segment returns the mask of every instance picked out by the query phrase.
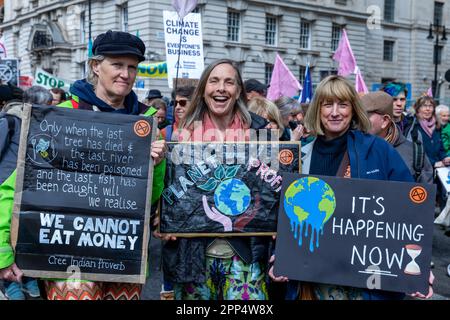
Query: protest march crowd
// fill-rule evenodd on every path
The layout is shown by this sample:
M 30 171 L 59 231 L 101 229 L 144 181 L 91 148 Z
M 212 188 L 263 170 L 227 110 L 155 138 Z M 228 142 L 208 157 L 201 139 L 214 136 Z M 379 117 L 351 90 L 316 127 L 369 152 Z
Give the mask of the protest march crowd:
M 0 86 L 2 109 L 0 115 L 0 279 L 4 280 L 5 294 L 11 300 L 24 300 L 26 295 L 52 300 L 79 299 L 111 300 L 124 299 L 140 299 L 142 284 L 138 283 L 43 278 L 39 279 L 24 276 L 20 265 L 15 263 L 15 253 L 10 240 L 22 109 L 25 103 L 127 115 L 140 115 L 156 118 L 158 126 L 157 139 L 150 145 L 153 166 L 151 235 L 162 241 L 162 267 L 163 273 L 161 299 L 192 300 L 297 300 L 305 299 L 322 300 L 336 299 L 399 300 L 408 295 L 424 298 L 431 298 L 434 278 L 430 271 L 428 292 L 400 292 L 291 280 L 273 270 L 277 257 L 275 236 L 185 237 L 159 232 L 160 212 L 158 205 L 165 186 L 167 142 L 245 142 L 256 143 L 263 140 L 301 143 L 301 174 L 403 182 L 414 182 L 437 185 L 436 207 L 443 209 L 446 204 L 446 194 L 435 177 L 434 170 L 450 165 L 450 131 L 448 106 L 437 105 L 433 98 L 425 94 L 417 99 L 410 111 L 406 112 L 407 87 L 401 82 L 386 83 L 379 91 L 360 95 L 351 82 L 342 76 L 330 75 L 319 83 L 313 95 L 281 96 L 269 100 L 269 87 L 255 79 L 244 80 L 235 62 L 222 58 L 207 66 L 195 86 L 175 86 L 170 98 L 163 96 L 159 90 L 150 89 L 142 103 L 132 89 L 136 78 L 138 63 L 144 60 L 145 45 L 137 36 L 123 32 L 109 31 L 97 36 L 93 44 L 87 78 L 74 82 L 68 94 L 60 89 L 48 90 L 35 85 L 24 92 L 7 84 Z M 205 206 L 207 214 L 217 219 L 217 208 Z M 88 227 L 87 221 L 81 220 L 84 228 Z M 257 135 L 249 135 L 252 129 Z

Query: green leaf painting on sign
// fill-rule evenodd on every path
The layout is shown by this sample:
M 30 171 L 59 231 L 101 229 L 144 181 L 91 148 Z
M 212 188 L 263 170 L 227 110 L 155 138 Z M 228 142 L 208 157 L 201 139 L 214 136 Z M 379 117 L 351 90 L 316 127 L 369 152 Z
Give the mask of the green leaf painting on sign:
M 207 179 L 209 180 L 204 184 L 197 187 L 205 191 L 211 191 L 215 189 L 220 181 L 218 181 L 214 178 L 210 177 L 212 178 Z
M 225 176 L 225 170 L 222 165 L 219 165 L 217 169 L 215 170 L 214 175 L 218 180 L 222 180 Z
M 232 178 L 236 176 L 238 169 L 239 171 L 240 165 L 233 165 L 235 166 L 230 166 L 226 168 L 225 177 L 226 178 Z

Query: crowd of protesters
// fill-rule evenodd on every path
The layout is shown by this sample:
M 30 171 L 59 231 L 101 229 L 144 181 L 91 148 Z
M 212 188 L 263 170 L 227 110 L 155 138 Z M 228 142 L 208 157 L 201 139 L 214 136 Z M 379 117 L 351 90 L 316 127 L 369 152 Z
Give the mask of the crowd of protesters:
M 197 138 L 193 135 L 194 123 L 201 122 L 203 130 L 214 129 L 215 135 L 210 137 L 210 141 L 221 142 L 236 141 L 228 135 L 229 130 L 240 130 L 242 141 L 250 141 L 246 130 L 253 129 L 266 130 L 278 135 L 280 141 L 300 141 L 302 148 L 302 172 L 307 174 L 440 184 L 434 178 L 433 170 L 450 164 L 450 142 L 449 107 L 442 105 L 436 106 L 434 99 L 428 96 L 419 96 L 412 109 L 406 110 L 408 91 L 405 85 L 399 82 L 386 83 L 380 91 L 360 97 L 348 80 L 339 76 L 328 76 L 319 85 L 310 104 L 302 104 L 292 97 L 283 96 L 272 102 L 266 98 L 268 86 L 255 79 L 243 80 L 238 67 L 233 61 L 225 59 L 215 61 L 206 67 L 196 86 L 176 86 L 169 99 L 156 89 L 150 89 L 141 103 L 132 89 L 137 74 L 136 70 L 138 63 L 144 60 L 145 45 L 139 38 L 127 33 L 109 31 L 98 36 L 93 45 L 93 55 L 89 61 L 89 73 L 86 79 L 76 81 L 68 92 L 34 86 L 23 92 L 8 85 L 0 85 L 0 104 L 3 108 L 3 113 L 17 116 L 19 125 L 22 103 L 59 106 L 96 111 L 152 116 L 157 119 L 161 139 L 152 144 L 152 155 L 155 165 L 152 204 L 156 204 L 163 189 L 166 141 L 193 142 Z M 162 258 L 164 279 L 161 279 L 163 299 L 227 300 L 302 299 L 302 288 L 309 287 L 311 299 L 403 299 L 405 294 L 290 281 L 286 284 L 287 278 L 273 273 L 272 264 L 276 257 L 271 237 L 180 238 L 153 232 L 163 243 Z M 12 207 L 12 197 L 15 167 L 11 166 L 0 173 L 0 233 L 0 279 L 5 280 L 6 295 L 10 299 L 25 300 L 24 292 L 33 297 L 40 295 L 37 280 L 23 276 L 19 266 L 14 263 L 14 256 L 9 237 Z M 134 284 L 81 281 L 78 286 L 68 285 L 66 280 L 46 280 L 42 282 L 46 298 L 50 300 L 71 298 L 98 299 L 139 299 L 142 285 Z M 384 168 L 375 175 L 365 177 L 366 159 L 375 167 Z M 446 200 L 442 189 L 436 202 L 442 207 Z M 427 292 L 414 294 L 420 297 L 430 297 L 433 291 Z M 3 136 L 7 127 L 1 127 Z M 1 157 L 7 151 L 0 150 Z M 430 274 L 430 286 L 434 278 Z

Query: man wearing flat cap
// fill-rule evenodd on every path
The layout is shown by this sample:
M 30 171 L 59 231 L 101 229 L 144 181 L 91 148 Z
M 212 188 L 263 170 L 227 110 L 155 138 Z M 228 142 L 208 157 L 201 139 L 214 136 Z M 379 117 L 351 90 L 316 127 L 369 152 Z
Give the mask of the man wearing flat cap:
M 414 162 L 414 148 L 420 148 L 420 146 L 414 146 L 412 142 L 406 140 L 406 139 L 394 121 L 393 100 L 392 96 L 382 91 L 365 94 L 361 99 L 364 108 L 368 114 L 372 126 L 369 133 L 376 135 L 384 139 L 392 145 L 401 156 L 416 181 L 422 183 L 433 183 L 433 170 L 429 160 L 423 151 L 423 147 L 421 152 L 416 151 L 416 153 L 421 159 L 418 161 Z
M 97 36 L 92 47 L 93 56 L 88 61 L 88 74 L 86 79 L 76 81 L 71 88 L 72 99 L 58 105 L 64 107 L 102 112 L 137 115 L 147 113 L 149 107 L 139 102 L 137 96 L 132 90 L 137 74 L 137 65 L 145 59 L 145 46 L 141 39 L 129 33 L 110 30 Z M 78 282 L 74 287 L 73 282 L 69 283 L 62 281 L 45 281 L 48 300 L 63 300 L 69 298 L 106 299 L 110 300 L 121 299 L 139 299 L 142 288 L 141 284 L 125 283 L 90 282 L 86 281 Z M 164 140 L 158 140 L 152 144 L 151 153 L 154 163 L 152 198 L 152 205 L 156 204 L 162 192 L 165 170 L 164 152 L 166 147 Z

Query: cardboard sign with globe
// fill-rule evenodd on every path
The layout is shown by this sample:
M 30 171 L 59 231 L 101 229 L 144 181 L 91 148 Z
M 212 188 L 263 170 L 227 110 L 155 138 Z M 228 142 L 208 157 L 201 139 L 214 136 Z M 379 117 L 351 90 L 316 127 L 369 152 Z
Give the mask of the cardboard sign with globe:
M 297 175 L 286 173 L 283 177 L 283 186 L 279 212 L 274 273 L 278 276 L 285 276 L 291 279 L 326 284 L 409 293 L 419 292 L 428 293 L 428 280 L 430 269 L 433 228 L 435 189 L 434 185 L 388 181 L 349 179 L 333 177 Z
M 300 145 L 296 143 L 253 144 L 241 143 L 232 144 L 196 143 L 191 144 L 171 143 L 168 148 L 166 175 L 165 184 L 167 188 L 163 191 L 162 200 L 160 232 L 173 234 L 178 236 L 193 237 L 197 236 L 266 235 L 275 234 L 282 179 L 281 172 L 299 172 Z

